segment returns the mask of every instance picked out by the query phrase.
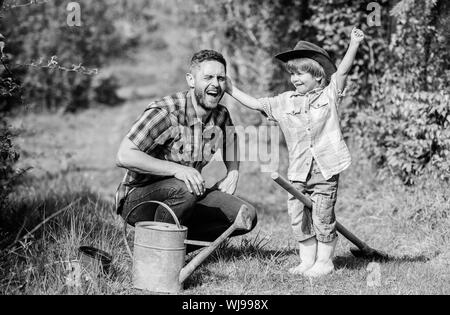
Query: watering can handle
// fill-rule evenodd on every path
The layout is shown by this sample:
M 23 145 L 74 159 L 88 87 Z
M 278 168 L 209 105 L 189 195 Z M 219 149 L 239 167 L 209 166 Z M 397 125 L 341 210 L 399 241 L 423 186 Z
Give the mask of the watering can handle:
M 123 237 L 128 253 L 131 258 L 133 258 L 133 256 L 127 240 L 127 222 L 131 214 L 138 208 L 143 205 L 152 203 L 155 204 L 159 205 L 166 209 L 171 215 L 173 218 L 178 229 L 182 229 L 182 228 L 179 221 L 177 217 L 171 208 L 165 204 L 161 202 L 157 201 L 147 201 L 139 204 L 134 207 L 127 215 L 124 220 L 123 231 Z

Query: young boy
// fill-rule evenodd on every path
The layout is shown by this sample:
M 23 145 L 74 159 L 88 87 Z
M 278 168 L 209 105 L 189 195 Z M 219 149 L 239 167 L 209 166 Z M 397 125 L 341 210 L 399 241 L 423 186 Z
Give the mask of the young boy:
M 227 92 L 245 106 L 262 112 L 271 120 L 277 122 L 285 135 L 289 153 L 289 179 L 298 190 L 309 195 L 313 201 L 312 212 L 305 209 L 303 204 L 291 196 L 288 202 L 288 209 L 294 234 L 299 242 L 301 264 L 289 271 L 294 274 L 302 274 L 309 277 L 319 277 L 333 272 L 334 268 L 332 260 L 337 242 L 335 208 L 339 178 L 339 174 L 351 165 L 351 157 L 340 129 L 338 114 L 338 107 L 342 97 L 346 81 L 360 44 L 365 37 L 361 30 L 354 28 L 351 34 L 350 46 L 338 69 L 335 66 L 325 50 L 309 42 L 300 41 L 293 50 L 277 55 L 276 58 L 284 62 L 291 77 L 291 81 L 296 90 L 287 92 L 275 97 L 256 99 L 232 86 L 231 80 L 228 80 Z

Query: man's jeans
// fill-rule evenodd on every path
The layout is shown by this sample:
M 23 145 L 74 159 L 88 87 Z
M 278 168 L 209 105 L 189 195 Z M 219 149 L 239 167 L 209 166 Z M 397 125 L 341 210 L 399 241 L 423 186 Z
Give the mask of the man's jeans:
M 207 190 L 203 196 L 198 197 L 188 191 L 184 182 L 174 178 L 170 178 L 149 185 L 144 187 L 138 187 L 132 190 L 127 197 L 121 214 L 123 218 L 126 218 L 130 211 L 139 204 L 146 201 L 159 201 L 168 205 L 174 212 L 182 225 L 188 227 L 188 239 L 206 241 L 213 241 L 232 225 L 242 205 L 246 205 L 250 208 L 254 208 L 250 204 L 234 196 L 226 194 L 217 190 Z M 136 209 L 128 218 L 128 223 L 134 226 L 136 222 L 147 221 L 153 221 L 170 223 L 174 223 L 172 216 L 161 206 L 154 204 L 146 204 Z M 239 230 L 233 233 L 232 236 L 243 235 L 249 231 Z M 257 219 L 256 216 L 253 222 L 252 229 L 256 226 Z

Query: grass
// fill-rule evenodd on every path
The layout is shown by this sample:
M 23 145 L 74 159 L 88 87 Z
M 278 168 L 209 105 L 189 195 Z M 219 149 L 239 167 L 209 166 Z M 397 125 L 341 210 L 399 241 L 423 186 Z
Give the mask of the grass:
M 352 231 L 373 247 L 386 251 L 391 255 L 391 260 L 381 264 L 381 286 L 370 288 L 367 284 L 369 261 L 352 257 L 349 252 L 350 244 L 342 238 L 338 246 L 335 261 L 337 271 L 328 278 L 313 280 L 291 275 L 286 271 L 298 262 L 298 252 L 290 231 L 285 206 L 286 194 L 265 178 L 269 174 L 261 174 L 254 164 L 244 164 L 242 178 L 238 190 L 239 195 L 243 196 L 258 207 L 259 223 L 255 231 L 245 236 L 229 240 L 205 261 L 187 280 L 183 294 L 223 294 L 230 295 L 265 294 L 448 294 L 450 285 L 449 262 L 449 205 L 444 184 L 425 179 L 417 187 L 406 187 L 395 181 L 377 179 L 361 159 L 343 176 L 337 210 L 338 219 Z M 142 294 L 131 287 L 132 261 L 128 255 L 122 240 L 122 220 L 113 213 L 111 197 L 86 184 L 83 172 L 70 171 L 60 176 L 30 176 L 22 183 L 12 201 L 11 213 L 5 213 L 0 224 L 3 237 L 2 248 L 16 240 L 19 232 L 24 235 L 53 213 L 70 205 L 64 212 L 43 226 L 32 235 L 22 240 L 6 251 L 2 251 L 0 262 L 0 294 Z M 112 271 L 110 275 L 92 279 L 82 278 L 81 287 L 73 288 L 67 281 L 69 261 L 76 264 L 81 258 L 77 248 L 84 245 L 94 246 L 113 254 Z M 91 153 L 87 147 L 83 154 Z M 129 242 L 134 237 L 131 232 Z
M 185 88 L 184 77 L 179 76 L 190 53 L 196 48 L 191 45 L 192 33 L 165 20 L 164 25 L 173 25 L 173 29 L 160 31 L 159 37 L 169 45 L 165 51 L 143 51 L 137 54 L 137 61 L 124 62 L 108 70 L 121 74 L 122 84 L 129 85 L 123 92 L 130 98 L 123 106 L 112 108 L 97 107 L 74 115 L 31 114 L 15 118 L 12 123 L 20 132 L 16 142 L 21 150 L 20 168 L 33 167 L 11 197 L 11 207 L 0 215 L 0 294 L 143 294 L 132 287 L 132 260 L 128 255 L 122 240 L 122 220 L 113 213 L 113 194 L 124 172 L 114 166 L 114 156 L 121 139 L 152 97 L 161 96 Z M 380 286 L 368 287 L 369 261 L 350 256 L 351 244 L 341 237 L 336 253 L 335 263 L 337 271 L 329 277 L 313 280 L 288 274 L 287 269 L 299 263 L 297 247 L 290 231 L 286 206 L 287 196 L 256 163 L 243 163 L 237 194 L 255 205 L 258 210 L 259 223 L 253 233 L 229 240 L 207 259 L 187 280 L 182 294 L 224 294 L 228 295 L 269 294 L 450 294 L 450 215 L 449 184 L 423 177 L 415 187 L 405 187 L 394 179 L 378 179 L 363 154 L 353 149 L 353 167 L 342 175 L 336 211 L 338 220 L 368 244 L 390 254 L 391 259 L 380 265 Z M 113 255 L 112 271 L 108 276 L 93 277 L 83 270 L 79 286 L 75 286 L 67 279 L 82 260 L 77 248 L 84 245 L 95 246 Z M 208 182 L 215 182 L 223 171 L 215 165 L 204 172 Z M 286 152 L 282 151 L 280 173 L 286 173 Z M 65 208 L 63 212 L 44 224 L 45 219 Z M 127 239 L 132 242 L 132 232 Z M 37 227 L 36 232 L 26 235 Z

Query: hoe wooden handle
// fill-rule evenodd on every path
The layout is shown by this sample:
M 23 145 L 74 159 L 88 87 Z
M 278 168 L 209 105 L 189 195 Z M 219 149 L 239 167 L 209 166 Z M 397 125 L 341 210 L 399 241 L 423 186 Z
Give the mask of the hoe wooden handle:
M 180 283 L 184 282 L 189 275 L 211 254 L 214 250 L 234 232 L 237 230 L 251 230 L 252 222 L 255 216 L 255 212 L 250 210 L 247 206 L 243 205 L 240 209 L 235 221 L 228 229 L 213 242 L 212 242 L 210 246 L 206 247 L 190 261 L 188 265 L 184 267 L 180 273 Z
M 303 194 L 296 189 L 292 184 L 277 173 L 272 173 L 272 179 L 284 189 L 304 204 L 307 208 L 311 210 L 313 205 L 312 199 Z M 355 245 L 361 250 L 365 251 L 371 248 L 347 229 L 341 224 L 337 221 L 336 226 L 337 231 Z

